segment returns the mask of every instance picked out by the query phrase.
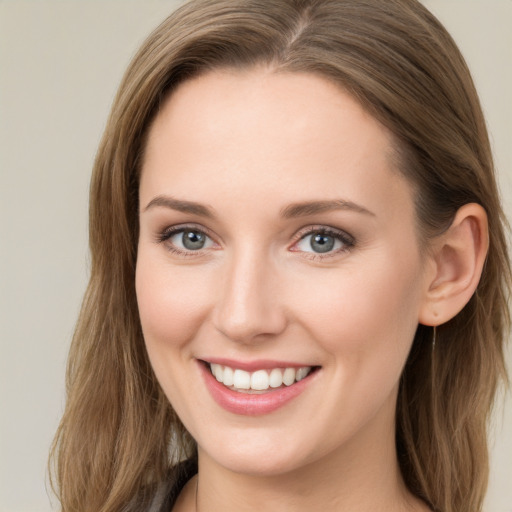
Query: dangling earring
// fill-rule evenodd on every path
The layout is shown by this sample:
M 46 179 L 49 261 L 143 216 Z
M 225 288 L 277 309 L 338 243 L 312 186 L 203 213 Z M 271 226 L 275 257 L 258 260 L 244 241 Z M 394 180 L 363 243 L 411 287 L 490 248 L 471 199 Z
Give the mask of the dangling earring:
M 433 326 L 432 341 L 431 357 L 430 366 L 430 375 L 431 395 L 432 407 L 434 411 L 437 410 L 437 404 L 436 381 L 436 352 L 435 352 L 437 337 L 437 333 L 436 326 Z

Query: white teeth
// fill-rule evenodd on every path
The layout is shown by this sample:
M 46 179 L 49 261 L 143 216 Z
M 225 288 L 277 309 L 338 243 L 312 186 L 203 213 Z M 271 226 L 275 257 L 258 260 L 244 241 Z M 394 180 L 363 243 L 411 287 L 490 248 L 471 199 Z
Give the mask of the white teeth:
M 256 390 L 264 390 L 268 389 L 269 385 L 269 377 L 268 373 L 264 370 L 260 370 L 255 372 L 251 375 L 251 389 Z
M 289 386 L 305 378 L 313 368 L 309 366 L 297 368 L 275 368 L 270 371 L 266 370 L 258 370 L 252 373 L 240 369 L 236 369 L 218 364 L 212 363 L 210 369 L 216 380 L 228 387 L 232 387 L 238 390 L 247 390 L 264 391 L 270 388 L 278 388 L 284 385 Z
M 223 381 L 224 385 L 228 386 L 232 386 L 234 381 L 233 379 L 234 375 L 234 372 L 232 368 L 225 366 L 227 367 L 224 367 Z
M 270 387 L 275 388 L 282 386 L 283 381 L 283 377 L 281 369 L 275 368 L 270 372 L 269 381 L 269 383 Z
M 311 368 L 307 367 L 302 367 L 298 369 L 296 373 L 296 381 L 299 381 L 305 378 L 308 374 Z
M 251 377 L 249 373 L 239 369 L 235 369 L 233 377 L 233 387 L 240 389 L 250 389 L 251 385 Z
M 221 365 L 217 364 L 212 364 L 212 367 L 211 367 L 213 375 L 214 375 L 219 382 L 223 382 L 223 369 Z
M 283 374 L 283 383 L 287 386 L 288 386 L 292 385 L 295 381 L 296 374 L 296 370 L 293 368 L 286 368 Z

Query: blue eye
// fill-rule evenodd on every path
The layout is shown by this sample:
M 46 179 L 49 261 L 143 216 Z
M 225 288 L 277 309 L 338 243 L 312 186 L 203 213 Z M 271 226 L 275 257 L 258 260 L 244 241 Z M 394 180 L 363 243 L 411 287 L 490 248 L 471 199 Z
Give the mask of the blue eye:
M 214 245 L 213 240 L 203 232 L 201 230 L 190 228 L 180 228 L 169 232 L 169 231 L 162 237 L 161 241 L 169 244 L 171 249 L 180 252 L 184 252 L 199 251 L 210 247 Z
M 328 231 L 329 230 L 315 230 L 317 231 L 312 231 L 302 237 L 296 245 L 297 250 L 310 253 L 315 253 L 320 255 L 328 253 L 339 252 L 347 249 L 353 246 L 353 240 L 347 235 L 341 233 Z

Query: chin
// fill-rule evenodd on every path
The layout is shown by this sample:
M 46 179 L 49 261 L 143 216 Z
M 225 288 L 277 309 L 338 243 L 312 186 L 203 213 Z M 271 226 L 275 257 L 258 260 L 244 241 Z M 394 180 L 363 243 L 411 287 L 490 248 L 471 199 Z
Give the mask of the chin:
M 224 442 L 206 443 L 205 448 L 199 448 L 199 459 L 205 459 L 230 471 L 235 473 L 261 477 L 283 475 L 294 471 L 310 463 L 313 457 L 307 455 L 308 451 L 302 442 L 292 443 L 285 443 L 281 440 L 277 439 L 272 440 L 270 434 L 267 438 L 264 434 L 257 439 L 251 438 L 250 442 L 242 435 L 240 439 L 231 437 Z
M 236 455 L 225 455 L 216 461 L 219 464 L 226 469 L 234 473 L 250 476 L 267 477 L 282 475 L 292 472 L 303 466 L 299 461 L 286 459 L 281 456 L 277 458 L 272 457 L 268 457 L 268 454 L 262 453 L 257 456 L 243 457 Z

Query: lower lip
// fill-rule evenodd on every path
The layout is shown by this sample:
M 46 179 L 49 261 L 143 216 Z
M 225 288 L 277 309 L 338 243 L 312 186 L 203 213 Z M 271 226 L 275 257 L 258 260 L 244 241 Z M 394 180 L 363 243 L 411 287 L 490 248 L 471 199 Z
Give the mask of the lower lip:
M 199 362 L 200 369 L 207 388 L 215 401 L 223 408 L 232 413 L 240 415 L 252 416 L 268 414 L 282 407 L 302 393 L 310 383 L 312 375 L 311 373 L 306 377 L 300 381 L 295 383 L 290 386 L 270 390 L 265 393 L 255 394 L 251 394 L 235 391 L 228 388 L 216 380 L 207 366 L 203 363 Z

